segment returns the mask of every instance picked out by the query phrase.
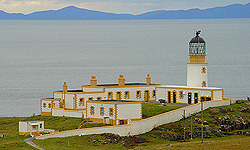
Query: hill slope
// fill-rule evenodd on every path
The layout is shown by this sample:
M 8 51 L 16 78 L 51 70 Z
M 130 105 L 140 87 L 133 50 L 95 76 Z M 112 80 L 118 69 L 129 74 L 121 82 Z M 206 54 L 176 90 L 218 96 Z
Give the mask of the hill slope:
M 227 18 L 250 18 L 250 3 L 244 5 L 240 4 L 235 4 L 223 7 L 218 7 L 206 9 L 202 10 L 197 8 L 196 9 L 171 11 L 161 10 L 149 12 L 137 15 L 127 14 L 119 14 L 96 11 L 86 9 L 78 8 L 74 6 L 70 6 L 57 10 L 40 11 L 32 13 L 25 15 L 21 13 L 8 13 L 0 10 L 0 19 L 5 20 L 133 20 L 152 19 L 150 20 L 157 19 L 204 19 Z

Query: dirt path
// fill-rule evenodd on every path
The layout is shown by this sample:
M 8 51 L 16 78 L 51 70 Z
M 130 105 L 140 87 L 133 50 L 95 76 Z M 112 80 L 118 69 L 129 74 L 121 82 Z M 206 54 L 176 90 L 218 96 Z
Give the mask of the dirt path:
M 40 147 L 33 142 L 33 139 L 35 139 L 31 137 L 24 140 L 27 144 L 28 144 L 38 149 L 43 150 L 47 150 L 45 149 Z

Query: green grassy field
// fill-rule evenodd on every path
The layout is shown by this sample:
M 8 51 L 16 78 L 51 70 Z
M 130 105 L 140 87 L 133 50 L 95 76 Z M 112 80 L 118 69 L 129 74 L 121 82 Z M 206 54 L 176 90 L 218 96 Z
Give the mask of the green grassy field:
M 146 139 L 147 142 L 136 145 L 134 149 L 198 149 L 213 149 L 224 150 L 231 149 L 249 149 L 250 145 L 250 136 L 241 135 L 237 135 L 227 136 L 219 138 L 214 136 L 210 138 L 204 139 L 204 143 L 201 143 L 200 137 L 195 137 L 191 143 L 189 138 L 186 142 L 181 142 L 165 140 L 165 139 L 155 135 L 166 131 L 164 131 L 153 130 L 153 131 L 137 136 Z M 3 134 L 8 136 L 0 139 L 0 149 L 6 150 L 19 149 L 24 150 L 35 149 L 24 142 L 24 139 L 28 138 L 28 136 L 18 136 L 18 122 L 24 120 L 45 120 L 45 128 L 55 129 L 61 131 L 69 130 L 78 128 L 79 124 L 84 121 L 84 119 L 64 117 L 57 117 L 35 116 L 30 117 L 0 117 L 0 135 Z M 116 144 L 112 143 L 109 143 L 105 137 L 101 135 L 89 135 L 85 136 L 78 136 L 63 138 L 55 138 L 43 140 L 33 140 L 36 144 L 48 150 L 57 149 L 67 150 L 68 149 L 76 150 L 81 149 L 128 149 L 124 145 L 124 141 L 120 141 Z M 234 112 L 220 113 L 212 116 L 209 110 L 204 111 L 204 120 L 211 122 L 215 121 L 214 118 L 221 117 L 226 114 L 241 115 L 244 120 L 249 120 L 250 116 L 250 113 L 243 113 L 239 111 L 246 104 L 235 104 L 234 105 L 219 107 L 228 109 L 230 107 L 234 109 Z M 143 103 L 143 114 L 144 118 L 150 117 L 155 115 L 176 109 L 181 107 L 165 107 L 159 106 L 152 104 Z M 183 120 L 173 123 L 163 125 L 163 127 L 167 128 L 171 128 L 182 131 L 183 127 Z M 108 144 L 93 143 L 93 140 L 100 140 L 107 141 Z M 187 118 L 186 123 L 186 131 L 190 130 L 190 121 L 187 121 L 191 118 Z M 86 124 L 84 127 L 102 126 L 104 124 Z M 193 126 L 200 126 L 194 123 Z M 216 126 L 211 126 L 211 128 L 216 128 Z M 200 115 L 197 113 L 196 117 Z M 250 132 L 249 128 L 246 130 Z M 182 134 L 181 132 L 177 134 Z
M 142 117 L 143 119 L 147 118 L 160 114 L 173 110 L 183 107 L 184 106 L 163 106 L 159 104 L 146 103 L 142 103 L 142 108 L 143 112 L 142 113 Z

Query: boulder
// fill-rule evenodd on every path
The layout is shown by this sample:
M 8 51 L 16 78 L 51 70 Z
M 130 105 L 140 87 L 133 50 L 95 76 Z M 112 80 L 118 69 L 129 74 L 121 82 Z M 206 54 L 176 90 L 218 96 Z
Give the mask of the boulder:
M 235 110 L 233 108 L 229 107 L 228 110 L 230 112 L 234 112 Z
M 206 121 L 203 121 L 203 125 L 208 125 L 210 124 Z
M 245 103 L 245 105 L 250 106 L 250 103 L 248 102 L 249 103 Z
M 235 102 L 237 103 L 235 104 L 241 104 L 245 102 L 243 100 L 239 100 Z
M 221 113 L 215 108 L 209 110 L 211 115 L 215 115 Z
M 217 131 L 216 130 L 214 134 L 218 137 L 224 137 L 224 135 L 220 132 L 222 131 L 218 130 Z
M 220 112 L 223 113 L 227 113 L 227 109 L 225 108 L 220 108 Z
M 201 118 L 201 114 L 197 113 L 199 114 L 195 114 L 195 117 Z
M 250 110 L 248 108 L 244 107 L 243 106 L 240 110 L 240 112 L 242 112 L 246 113 Z

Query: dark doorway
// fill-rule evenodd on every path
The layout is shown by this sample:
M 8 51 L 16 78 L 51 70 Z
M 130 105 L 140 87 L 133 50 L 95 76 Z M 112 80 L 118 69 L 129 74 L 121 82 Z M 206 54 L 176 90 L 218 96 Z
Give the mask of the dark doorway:
M 198 93 L 194 93 L 194 102 L 195 104 L 198 103 Z
M 173 95 L 173 103 L 176 103 L 176 97 L 177 99 L 176 95 L 176 92 L 174 90 Z
M 171 93 L 172 92 L 168 91 L 168 96 L 167 94 L 168 99 L 168 103 L 171 103 Z
M 192 93 L 188 93 L 188 104 L 191 104 L 192 102 Z

